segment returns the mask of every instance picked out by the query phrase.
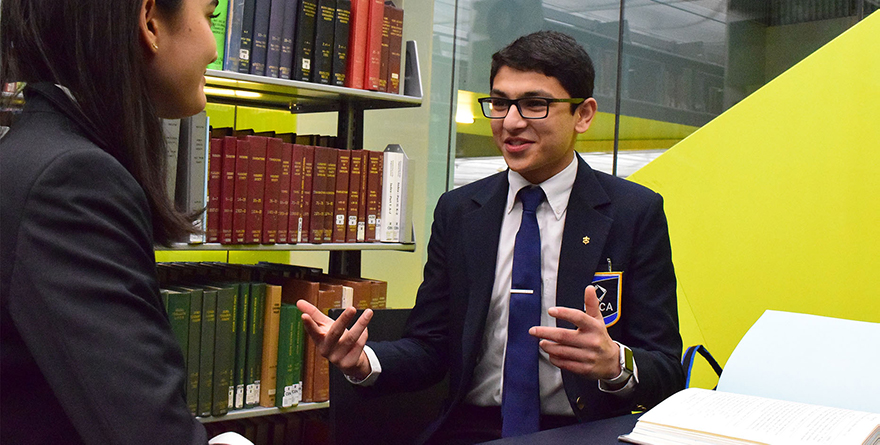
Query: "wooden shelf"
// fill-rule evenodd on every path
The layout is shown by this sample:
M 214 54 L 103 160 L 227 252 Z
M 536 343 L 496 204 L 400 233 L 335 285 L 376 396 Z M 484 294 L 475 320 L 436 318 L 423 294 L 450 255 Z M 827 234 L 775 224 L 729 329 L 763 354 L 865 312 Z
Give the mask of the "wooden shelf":
M 329 401 L 325 402 L 311 403 L 300 403 L 299 405 L 289 408 L 273 408 L 257 407 L 249 409 L 231 410 L 225 415 L 221 416 L 201 417 L 196 417 L 200 422 L 205 423 L 219 422 L 246 418 L 272 415 L 277 414 L 284 414 L 294 412 L 298 412 L 329 408 Z

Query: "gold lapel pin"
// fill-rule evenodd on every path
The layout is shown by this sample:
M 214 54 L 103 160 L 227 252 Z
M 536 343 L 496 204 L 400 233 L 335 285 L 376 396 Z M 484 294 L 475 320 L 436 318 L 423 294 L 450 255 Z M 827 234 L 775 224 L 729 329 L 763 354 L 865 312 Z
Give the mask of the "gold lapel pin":
M 582 243 L 586 245 L 590 243 L 590 238 L 587 236 L 585 236 L 582 241 L 584 242 Z

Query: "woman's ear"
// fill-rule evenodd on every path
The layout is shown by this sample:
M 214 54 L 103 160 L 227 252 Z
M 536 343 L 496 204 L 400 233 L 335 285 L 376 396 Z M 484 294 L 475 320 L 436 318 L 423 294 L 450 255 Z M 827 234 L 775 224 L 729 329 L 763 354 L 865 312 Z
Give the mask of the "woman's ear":
M 579 133 L 583 133 L 588 130 L 594 117 L 595 117 L 597 110 L 597 103 L 595 99 L 591 97 L 592 98 L 588 98 L 577 107 L 576 112 L 577 121 L 574 129 Z
M 157 8 L 155 0 L 143 0 L 141 9 L 139 13 L 139 27 L 141 40 L 145 47 L 146 51 L 154 53 L 158 50 L 158 29 Z

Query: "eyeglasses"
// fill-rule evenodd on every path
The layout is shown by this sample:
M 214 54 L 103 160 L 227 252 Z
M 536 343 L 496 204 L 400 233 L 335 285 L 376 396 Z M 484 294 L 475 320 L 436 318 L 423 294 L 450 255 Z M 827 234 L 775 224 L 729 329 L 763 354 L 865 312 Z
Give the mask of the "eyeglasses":
M 542 119 L 548 116 L 550 104 L 558 102 L 567 103 L 579 104 L 587 100 L 580 98 L 567 98 L 561 99 L 555 98 L 529 97 L 517 99 L 512 99 L 493 97 L 478 98 L 484 116 L 490 119 L 502 119 L 506 117 L 512 105 L 516 107 L 522 118 L 527 119 Z

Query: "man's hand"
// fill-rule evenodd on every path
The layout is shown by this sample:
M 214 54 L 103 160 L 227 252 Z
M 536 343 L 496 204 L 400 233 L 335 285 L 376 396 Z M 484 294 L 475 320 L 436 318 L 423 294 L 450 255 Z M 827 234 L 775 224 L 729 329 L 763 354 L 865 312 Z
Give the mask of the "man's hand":
M 612 379 L 620 374 L 619 347 L 609 336 L 599 309 L 595 288 L 592 284 L 585 289 L 584 298 L 586 312 L 564 307 L 553 307 L 547 312 L 553 317 L 570 322 L 576 326 L 577 330 L 555 327 L 537 326 L 530 328 L 530 334 L 541 339 L 539 345 L 549 356 L 551 363 L 560 368 L 594 379 Z
M 371 373 L 371 367 L 369 361 L 363 350 L 368 337 L 367 326 L 373 314 L 372 310 L 366 309 L 350 330 L 346 328 L 356 314 L 356 310 L 352 307 L 346 308 L 336 321 L 325 315 L 313 305 L 303 300 L 298 300 L 296 304 L 299 310 L 303 312 L 302 319 L 306 331 L 316 344 L 318 352 L 341 370 L 346 375 L 359 379 L 364 379 Z

